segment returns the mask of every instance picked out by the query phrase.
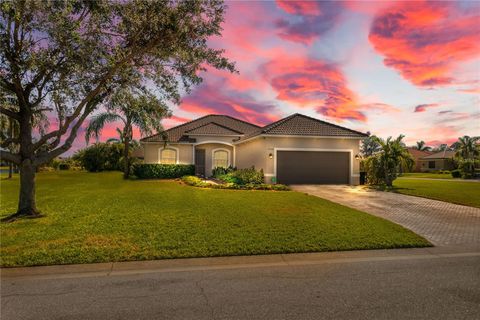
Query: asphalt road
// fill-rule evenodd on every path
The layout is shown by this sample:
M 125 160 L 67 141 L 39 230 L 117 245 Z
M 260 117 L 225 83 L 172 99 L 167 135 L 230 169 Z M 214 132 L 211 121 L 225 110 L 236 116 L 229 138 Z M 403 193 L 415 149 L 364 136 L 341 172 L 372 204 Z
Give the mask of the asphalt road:
M 478 252 L 446 254 L 435 253 L 435 249 L 415 249 L 400 251 L 392 250 L 380 255 L 376 251 L 347 254 L 343 253 L 304 255 L 281 255 L 282 261 L 267 263 L 238 264 L 234 263 L 224 267 L 207 262 L 204 267 L 180 268 L 178 263 L 170 268 L 151 269 L 146 268 L 121 272 L 83 272 L 59 275 L 41 272 L 23 276 L 6 277 L 2 273 L 1 292 L 1 320 L 36 319 L 248 319 L 480 319 L 480 256 Z M 277 256 L 271 259 L 281 259 Z

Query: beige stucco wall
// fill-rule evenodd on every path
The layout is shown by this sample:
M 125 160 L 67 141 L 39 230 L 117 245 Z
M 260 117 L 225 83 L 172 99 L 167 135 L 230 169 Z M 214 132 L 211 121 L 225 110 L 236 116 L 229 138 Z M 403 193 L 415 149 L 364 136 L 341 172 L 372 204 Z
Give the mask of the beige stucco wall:
M 198 144 L 202 141 L 210 141 L 214 139 L 230 143 L 231 137 L 216 137 L 205 137 L 201 139 L 197 138 L 197 143 L 194 148 L 206 149 L 206 176 L 211 175 L 212 165 L 212 153 L 214 149 L 220 148 L 230 150 L 229 157 L 230 164 L 239 168 L 248 168 L 253 166 L 258 170 L 263 169 L 266 176 L 266 182 L 270 182 L 275 173 L 274 167 L 275 159 L 275 148 L 311 149 L 352 150 L 350 160 L 353 165 L 353 174 L 351 177 L 351 184 L 359 184 L 359 161 L 354 158 L 359 152 L 360 139 L 322 138 L 280 137 L 261 137 L 244 143 L 231 146 L 223 144 L 210 143 Z M 178 149 L 179 153 L 179 164 L 193 164 L 193 149 L 192 144 L 168 144 L 167 148 L 170 146 Z M 145 163 L 159 163 L 159 149 L 164 147 L 163 143 L 148 143 L 144 144 L 145 152 Z M 270 153 L 274 156 L 271 160 L 269 157 Z
M 441 159 L 434 159 L 430 160 L 419 160 L 420 166 L 420 170 L 423 172 L 441 170 L 452 170 L 454 169 L 453 160 Z M 429 168 L 429 162 L 431 161 L 435 161 L 435 168 Z
M 198 149 L 204 149 L 205 151 L 205 156 L 206 160 L 205 165 L 205 173 L 207 177 L 211 176 L 213 167 L 212 168 L 213 162 L 213 151 L 217 149 L 224 149 L 228 151 L 229 153 L 229 164 L 233 166 L 233 147 L 228 145 L 212 143 L 207 143 L 205 144 L 196 145 L 195 148 Z
M 233 141 L 238 139 L 241 136 L 235 136 L 237 137 L 231 136 L 213 136 L 195 135 L 191 135 L 190 138 L 195 138 L 196 140 L 196 144 L 207 142 L 215 141 L 219 141 L 226 142 L 232 144 L 233 144 Z
M 178 164 L 193 164 L 193 148 L 191 144 L 167 144 L 166 148 L 172 147 L 178 149 Z M 144 163 L 160 163 L 159 150 L 165 147 L 164 143 L 146 143 L 142 146 L 144 146 Z
M 239 168 L 245 168 L 253 166 L 257 169 L 263 169 L 266 176 L 266 181 L 271 183 L 271 177 L 274 176 L 275 148 L 310 149 L 351 150 L 351 162 L 353 165 L 353 173 L 351 177 L 351 184 L 359 184 L 359 161 L 355 159 L 355 155 L 359 153 L 359 149 L 360 139 L 324 138 L 280 137 L 261 137 L 242 144 L 236 145 L 236 166 Z M 274 156 L 271 160 L 269 157 L 270 153 Z

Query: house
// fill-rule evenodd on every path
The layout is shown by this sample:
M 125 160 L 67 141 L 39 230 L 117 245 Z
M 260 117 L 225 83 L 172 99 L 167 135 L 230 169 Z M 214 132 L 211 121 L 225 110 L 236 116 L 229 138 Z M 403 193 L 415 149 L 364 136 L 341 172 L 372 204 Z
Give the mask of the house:
M 294 114 L 262 127 L 225 115 L 208 115 L 172 128 L 162 133 L 144 138 L 141 141 L 145 151 L 144 158 L 145 163 L 184 164 L 194 164 L 197 175 L 210 177 L 213 168 L 233 166 L 239 168 L 254 167 L 258 170 L 262 169 L 267 183 L 300 184 L 359 184 L 359 162 L 358 157 L 360 140 L 367 136 L 366 134 L 300 114 Z
M 430 155 L 434 152 L 428 151 L 423 151 L 419 150 L 414 147 L 410 147 L 406 149 L 408 150 L 408 151 L 414 160 L 414 165 L 412 169 L 412 172 L 421 172 L 422 170 L 422 162 L 419 160 L 425 157 Z
M 419 159 L 420 166 L 420 170 L 423 172 L 431 171 L 444 170 L 451 170 L 455 169 L 455 164 L 453 159 L 456 152 L 448 150 L 444 150 L 439 152 L 428 155 Z

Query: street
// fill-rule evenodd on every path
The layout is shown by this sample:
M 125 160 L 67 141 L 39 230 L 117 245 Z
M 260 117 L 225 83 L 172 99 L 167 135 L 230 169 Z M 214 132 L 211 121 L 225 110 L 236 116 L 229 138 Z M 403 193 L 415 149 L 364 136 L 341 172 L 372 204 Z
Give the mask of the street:
M 37 270 L 24 273 L 2 269 L 2 319 L 180 319 L 478 319 L 480 314 L 480 255 L 478 251 L 463 252 L 457 248 L 451 251 L 441 248 L 422 249 L 378 250 L 372 251 L 220 258 L 190 259 L 154 262 L 141 262 L 93 265 L 85 267 L 41 267 Z

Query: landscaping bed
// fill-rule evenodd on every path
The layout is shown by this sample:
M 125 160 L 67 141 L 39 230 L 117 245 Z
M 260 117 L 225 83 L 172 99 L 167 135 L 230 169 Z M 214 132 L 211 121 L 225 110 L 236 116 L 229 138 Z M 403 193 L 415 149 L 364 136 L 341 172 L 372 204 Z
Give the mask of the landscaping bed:
M 39 172 L 37 179 L 37 200 L 39 208 L 46 217 L 38 219 L 28 219 L 0 225 L 1 247 L 1 265 L 5 267 L 176 258 L 304 252 L 417 247 L 431 246 L 428 241 L 403 227 L 382 219 L 326 200 L 296 192 L 273 192 L 192 188 L 174 180 L 124 180 L 120 172 L 93 173 L 72 171 Z M 1 180 L 1 203 L 0 216 L 4 217 L 16 210 L 18 195 L 18 174 L 12 180 Z

